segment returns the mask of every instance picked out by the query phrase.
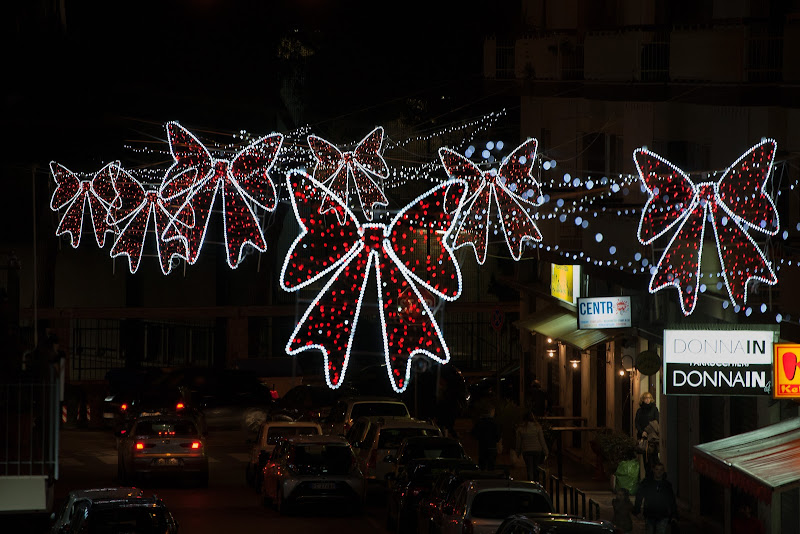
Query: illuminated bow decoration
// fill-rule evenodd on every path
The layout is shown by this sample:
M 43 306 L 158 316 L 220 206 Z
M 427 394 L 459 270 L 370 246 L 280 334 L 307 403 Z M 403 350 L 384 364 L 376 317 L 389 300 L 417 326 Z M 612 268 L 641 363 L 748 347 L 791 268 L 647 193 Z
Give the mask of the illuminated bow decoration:
M 417 356 L 425 356 L 441 363 L 447 363 L 450 357 L 448 348 L 421 289 L 451 302 L 461 294 L 461 273 L 445 238 L 455 216 L 444 211 L 445 198 L 456 206 L 465 191 L 465 183 L 451 180 L 430 190 L 399 211 L 390 224 L 374 223 L 360 224 L 342 200 L 325 186 L 300 170 L 287 173 L 287 184 L 293 209 L 302 230 L 287 253 L 280 276 L 281 287 L 287 291 L 297 291 L 333 273 L 303 315 L 286 346 L 286 352 L 291 355 L 312 349 L 319 349 L 324 355 L 326 380 L 330 388 L 338 388 L 344 380 L 368 282 L 373 278 L 377 281 L 378 310 L 383 337 L 383 351 L 391 384 L 395 391 L 402 392 L 408 385 L 412 359 Z M 345 218 L 341 224 L 333 217 L 327 217 L 319 211 L 326 198 L 335 201 Z
M 70 234 L 71 246 L 76 249 L 80 244 L 82 233 L 84 212 L 88 206 L 97 245 L 101 248 L 105 246 L 106 232 L 115 232 L 108 220 L 108 211 L 116 199 L 117 193 L 113 186 L 118 163 L 109 163 L 96 173 L 91 180 L 82 180 L 74 173 L 62 165 L 53 161 L 50 165 L 51 173 L 56 183 L 56 188 L 51 198 L 50 207 L 54 212 L 66 207 L 66 211 L 63 216 L 56 231 L 56 235 Z
M 388 178 L 388 167 L 380 151 L 383 142 L 384 128 L 377 127 L 361 140 L 353 151 L 343 153 L 335 146 L 322 138 L 312 135 L 308 135 L 308 141 L 317 162 L 312 176 L 324 185 L 347 205 L 350 197 L 349 184 L 352 177 L 361 208 L 367 220 L 372 220 L 375 205 L 388 205 L 388 201 L 380 187 L 372 178 L 371 174 L 384 179 Z M 340 223 L 344 221 L 344 213 L 339 207 L 339 203 L 325 195 L 320 213 L 325 213 L 334 210 Z
M 466 181 L 468 189 L 455 234 L 454 250 L 467 245 L 472 247 L 478 263 L 482 265 L 486 260 L 490 230 L 499 226 L 512 257 L 516 260 L 520 260 L 525 241 L 530 240 L 541 242 L 542 236 L 534 221 L 532 211 L 538 205 L 541 194 L 539 183 L 531 176 L 537 149 L 537 139 L 528 139 L 504 159 L 499 168 L 484 172 L 469 159 L 448 148 L 440 148 L 439 155 L 447 174 L 452 178 L 462 179 Z M 448 212 L 459 207 L 447 205 Z M 493 219 L 492 208 L 496 211 Z
M 171 202 L 186 194 L 187 199 L 175 218 L 164 232 L 164 239 L 168 241 L 185 238 L 187 246 L 187 261 L 191 264 L 196 263 L 203 244 L 217 193 L 221 191 L 224 235 L 227 252 L 227 263 L 232 268 L 237 268 L 244 254 L 244 248 L 248 244 L 263 252 L 267 247 L 253 204 L 268 211 L 273 211 L 276 206 L 276 193 L 274 184 L 268 175 L 283 141 L 283 135 L 277 133 L 261 138 L 247 146 L 230 160 L 214 158 L 203 144 L 192 134 L 176 122 L 169 122 L 166 127 L 174 163 L 167 171 L 159 192 L 165 201 Z
M 186 258 L 187 252 L 186 239 L 178 238 L 167 241 L 163 239 L 163 233 L 184 201 L 179 198 L 171 203 L 167 202 L 158 190 L 145 190 L 144 186 L 126 170 L 118 167 L 116 172 L 115 187 L 119 193 L 117 205 L 110 210 L 110 217 L 114 224 L 122 227 L 110 252 L 112 258 L 123 255 L 128 256 L 130 273 L 136 273 L 141 261 L 145 240 L 152 217 L 156 242 L 156 249 L 162 272 L 165 276 L 172 271 L 172 257 Z
M 646 246 L 677 225 L 677 229 L 653 272 L 649 288 L 651 293 L 672 285 L 679 291 L 682 312 L 688 316 L 693 312 L 697 303 L 706 220 L 710 220 L 716 242 L 723 277 L 731 303 L 747 302 L 747 287 L 749 280 L 755 279 L 770 285 L 777 284 L 777 277 L 770 264 L 749 233 L 750 229 L 772 236 L 779 231 L 779 217 L 772 200 L 764 191 L 765 184 L 772 171 L 777 144 L 773 139 L 767 139 L 751 148 L 731 165 L 717 182 L 708 181 L 695 184 L 683 171 L 660 156 L 642 148 L 635 150 L 633 155 L 640 178 L 650 196 L 643 210 L 638 230 L 639 241 Z

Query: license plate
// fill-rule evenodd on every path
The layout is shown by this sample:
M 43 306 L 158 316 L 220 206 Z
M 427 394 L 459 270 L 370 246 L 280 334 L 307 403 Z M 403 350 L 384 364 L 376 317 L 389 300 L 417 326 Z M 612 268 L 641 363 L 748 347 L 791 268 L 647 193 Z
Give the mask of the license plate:
M 170 458 L 166 459 L 164 458 L 160 458 L 155 460 L 155 464 L 161 466 L 167 465 L 171 466 L 180 465 L 180 459 L 176 458 Z
M 112 413 L 104 413 L 103 416 L 103 418 L 108 419 L 112 419 L 116 416 Z
M 315 483 L 312 483 L 311 488 L 317 490 L 332 490 L 336 488 L 336 484 L 332 482 L 319 482 Z

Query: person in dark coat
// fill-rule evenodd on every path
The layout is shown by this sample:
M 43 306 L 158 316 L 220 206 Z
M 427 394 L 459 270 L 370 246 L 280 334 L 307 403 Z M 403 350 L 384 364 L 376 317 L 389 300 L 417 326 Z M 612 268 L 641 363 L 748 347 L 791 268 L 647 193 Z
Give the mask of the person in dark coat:
M 659 412 L 656 406 L 652 394 L 648 391 L 646 391 L 640 395 L 640 406 L 635 415 L 635 425 L 637 433 L 636 437 L 637 440 L 642 438 L 642 434 L 650 421 L 659 419 Z
M 652 473 L 643 480 L 637 488 L 633 514 L 638 515 L 642 510 L 645 521 L 647 534 L 666 534 L 670 532 L 670 523 L 677 519 L 677 506 L 674 491 L 670 482 L 666 480 L 665 469 L 662 463 L 658 463 L 653 466 Z
M 541 417 L 547 413 L 548 407 L 547 396 L 546 392 L 542 389 L 541 384 L 538 379 L 534 379 L 531 385 L 526 401 L 528 411 L 533 412 L 534 416 Z
M 496 460 L 498 453 L 498 443 L 501 439 L 502 435 L 500 426 L 495 419 L 495 410 L 491 407 L 489 412 L 481 416 L 476 422 L 470 434 L 477 440 L 478 448 L 478 465 L 483 470 L 493 470 L 496 464 Z

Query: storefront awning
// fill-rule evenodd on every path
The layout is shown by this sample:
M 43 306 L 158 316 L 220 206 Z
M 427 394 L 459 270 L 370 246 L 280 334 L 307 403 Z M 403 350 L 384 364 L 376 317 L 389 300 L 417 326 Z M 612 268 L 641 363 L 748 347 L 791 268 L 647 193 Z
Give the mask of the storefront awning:
M 567 310 L 553 305 L 540 311 L 537 311 L 513 323 L 518 328 L 541 334 L 562 341 L 579 349 L 583 350 L 612 338 L 616 335 L 610 331 L 591 329 L 581 330 L 577 328 L 577 314 Z
M 693 455 L 694 470 L 726 486 L 734 486 L 757 497 L 763 501 L 769 503 L 773 494 L 800 486 L 800 416 L 756 430 L 707 443 L 694 446 Z

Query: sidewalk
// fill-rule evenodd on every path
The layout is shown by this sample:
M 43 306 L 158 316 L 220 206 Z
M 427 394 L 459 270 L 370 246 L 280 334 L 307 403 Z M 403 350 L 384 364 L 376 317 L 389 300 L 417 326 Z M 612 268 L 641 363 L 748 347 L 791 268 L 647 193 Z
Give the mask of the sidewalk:
M 562 482 L 583 492 L 586 496 L 588 513 L 588 503 L 590 499 L 599 505 L 599 518 L 611 521 L 613 517 L 613 510 L 612 501 L 614 495 L 610 486 L 610 475 L 598 480 L 593 457 L 583 461 L 579 458 L 580 450 L 567 448 L 564 452 L 562 462 Z M 457 419 L 455 428 L 459 438 L 469 455 L 477 459 L 477 444 L 470 434 L 473 423 L 470 418 Z M 644 520 L 641 515 L 633 517 L 633 534 L 645 534 Z M 699 532 L 694 525 L 684 519 L 680 523 L 680 534 L 694 534 Z M 524 467 L 511 468 L 511 478 L 525 480 L 527 475 Z M 502 455 L 498 457 L 497 463 L 501 465 L 511 465 L 508 450 L 504 450 Z M 555 458 L 551 458 L 545 467 L 548 471 L 548 475 L 555 475 L 557 470 Z

